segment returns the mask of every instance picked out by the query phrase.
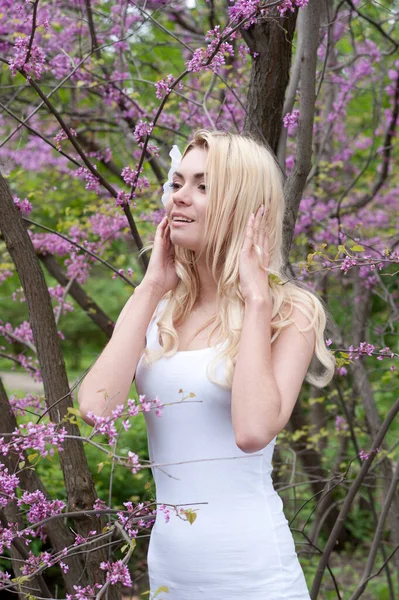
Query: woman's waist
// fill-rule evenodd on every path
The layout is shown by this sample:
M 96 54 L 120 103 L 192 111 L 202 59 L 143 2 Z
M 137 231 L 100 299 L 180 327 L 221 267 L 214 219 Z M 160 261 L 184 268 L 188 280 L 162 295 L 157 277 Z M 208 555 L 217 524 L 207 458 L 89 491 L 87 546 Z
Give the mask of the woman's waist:
M 223 506 L 226 502 L 245 507 L 277 497 L 270 475 L 256 478 L 239 477 L 234 479 L 224 478 L 215 479 L 210 477 L 206 480 L 197 480 L 193 477 L 181 480 L 170 478 L 166 481 L 164 476 L 155 478 L 157 502 L 172 504 L 210 503 L 214 506 Z

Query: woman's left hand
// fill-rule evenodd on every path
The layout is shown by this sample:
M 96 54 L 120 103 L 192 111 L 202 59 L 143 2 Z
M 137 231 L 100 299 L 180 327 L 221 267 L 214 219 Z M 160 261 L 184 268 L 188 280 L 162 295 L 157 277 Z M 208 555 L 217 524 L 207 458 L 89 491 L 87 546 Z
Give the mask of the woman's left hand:
M 260 302 L 270 303 L 270 299 L 268 275 L 268 271 L 261 268 L 260 263 L 267 270 L 269 266 L 269 252 L 268 241 L 263 216 L 263 205 L 258 210 L 255 216 L 251 215 L 248 222 L 246 234 L 242 249 L 240 253 L 239 267 L 239 271 L 241 292 L 246 303 L 251 302 Z M 260 259 L 255 247 L 257 247 L 261 255 Z

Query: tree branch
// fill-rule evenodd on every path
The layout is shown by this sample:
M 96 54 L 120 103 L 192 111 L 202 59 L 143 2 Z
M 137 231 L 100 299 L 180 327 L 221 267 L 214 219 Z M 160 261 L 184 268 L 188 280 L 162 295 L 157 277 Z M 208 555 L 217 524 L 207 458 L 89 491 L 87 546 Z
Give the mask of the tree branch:
M 286 203 L 283 230 L 283 247 L 284 265 L 287 266 L 299 206 L 302 195 L 311 166 L 313 127 L 316 95 L 315 91 L 316 77 L 317 52 L 319 37 L 320 11 L 320 0 L 310 0 L 308 5 L 303 9 L 303 31 L 304 39 L 301 45 L 301 49 L 300 98 L 300 113 L 296 146 L 295 164 L 292 172 L 286 181 L 284 188 Z

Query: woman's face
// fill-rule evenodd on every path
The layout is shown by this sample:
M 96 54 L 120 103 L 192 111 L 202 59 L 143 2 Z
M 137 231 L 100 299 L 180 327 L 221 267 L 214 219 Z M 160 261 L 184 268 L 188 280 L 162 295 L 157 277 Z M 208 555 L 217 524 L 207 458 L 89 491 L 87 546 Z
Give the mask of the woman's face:
M 207 200 L 204 178 L 207 156 L 207 151 L 200 148 L 194 148 L 184 157 L 173 177 L 173 188 L 166 205 L 166 210 L 170 226 L 170 239 L 173 244 L 197 252 L 201 250 L 205 234 L 205 220 Z

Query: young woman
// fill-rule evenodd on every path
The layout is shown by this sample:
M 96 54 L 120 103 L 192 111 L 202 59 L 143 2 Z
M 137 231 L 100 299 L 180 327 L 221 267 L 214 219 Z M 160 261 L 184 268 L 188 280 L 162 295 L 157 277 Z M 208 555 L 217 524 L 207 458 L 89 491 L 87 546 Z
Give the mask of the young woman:
M 126 399 L 134 376 L 138 393 L 158 398 L 166 405 L 162 417 L 146 412 L 149 448 L 152 463 L 158 503 L 176 507 L 168 521 L 160 510 L 151 535 L 148 562 L 152 595 L 163 585 L 169 591 L 155 596 L 167 600 L 310 600 L 280 499 L 272 487 L 271 464 L 276 435 L 286 426 L 305 376 L 314 384 L 324 386 L 332 377 L 335 362 L 323 339 L 326 317 L 319 299 L 293 282 L 283 282 L 281 248 L 284 205 L 280 172 L 269 150 L 247 137 L 219 132 L 199 131 L 188 145 L 173 175 L 172 190 L 166 205 L 166 216 L 157 228 L 149 267 L 143 280 L 125 306 L 119 318 L 112 339 L 84 381 L 79 396 L 82 413 L 108 414 Z M 325 368 L 321 376 L 307 372 L 314 354 Z M 190 525 L 180 508 L 196 511 L 196 521 Z

